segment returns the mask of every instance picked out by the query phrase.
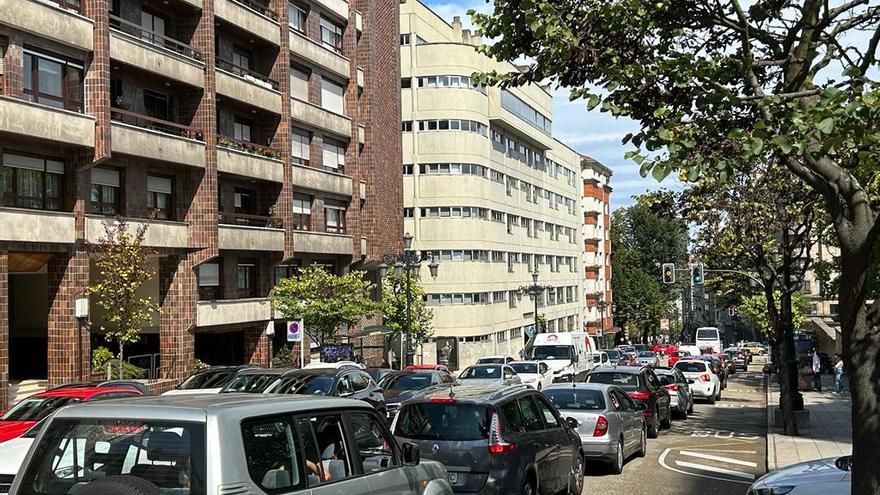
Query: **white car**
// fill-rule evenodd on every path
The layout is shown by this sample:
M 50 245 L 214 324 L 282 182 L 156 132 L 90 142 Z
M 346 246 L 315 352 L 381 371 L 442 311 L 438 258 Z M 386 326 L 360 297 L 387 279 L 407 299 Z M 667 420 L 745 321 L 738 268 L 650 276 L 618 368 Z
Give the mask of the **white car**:
M 0 494 L 8 494 L 12 481 L 17 474 L 31 446 L 45 421 L 41 421 L 19 437 L 0 443 Z
M 483 357 L 478 359 L 475 364 L 479 365 L 482 364 L 509 364 L 515 361 L 514 357 L 506 356 L 502 356 L 489 356 Z
M 749 488 L 747 495 L 773 495 L 777 494 L 794 495 L 813 495 L 846 494 L 851 493 L 851 455 L 837 458 L 826 458 L 793 465 L 771 472 L 759 479 Z
M 611 366 L 610 359 L 608 355 L 605 351 L 594 351 L 593 354 L 593 359 L 594 365 L 598 367 L 600 366 L 607 367 Z
M 683 373 L 685 377 L 689 380 L 689 385 L 695 399 L 697 398 L 706 399 L 710 404 L 714 404 L 716 400 L 721 400 L 721 382 L 719 377 L 713 373 L 707 362 L 699 360 L 689 359 L 677 361 L 674 367 Z
M 359 369 L 365 369 L 365 366 L 362 365 L 353 361 L 339 361 L 337 362 L 310 362 L 309 364 L 305 365 L 304 369 L 338 369 L 346 367 L 351 367 Z
M 636 359 L 637 363 L 642 366 L 652 366 L 654 367 L 659 366 L 659 360 L 657 356 L 651 351 L 642 351 L 637 354 Z
M 540 391 L 547 387 L 553 383 L 553 374 L 549 367 L 546 363 L 539 361 L 515 361 L 508 364 L 519 376 L 523 383 L 535 389 Z

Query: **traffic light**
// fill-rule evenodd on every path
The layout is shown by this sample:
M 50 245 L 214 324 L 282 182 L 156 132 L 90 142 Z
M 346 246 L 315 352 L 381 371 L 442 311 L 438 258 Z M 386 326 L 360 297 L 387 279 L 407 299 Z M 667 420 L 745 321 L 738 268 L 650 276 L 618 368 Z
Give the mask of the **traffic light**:
M 674 263 L 664 263 L 662 266 L 662 279 L 664 284 L 675 284 L 675 267 Z
M 691 279 L 693 285 L 700 285 L 704 283 L 704 268 L 701 263 L 691 264 Z

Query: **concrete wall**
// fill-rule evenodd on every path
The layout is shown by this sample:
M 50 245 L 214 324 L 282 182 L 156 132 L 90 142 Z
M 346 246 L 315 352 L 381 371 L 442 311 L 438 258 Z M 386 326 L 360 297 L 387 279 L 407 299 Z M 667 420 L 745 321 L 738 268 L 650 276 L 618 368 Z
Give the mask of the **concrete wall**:
M 134 231 L 144 224 L 149 223 L 144 242 L 144 246 L 156 248 L 188 248 L 188 227 L 186 223 L 178 222 L 158 221 L 146 222 L 129 219 L 128 222 L 130 230 Z M 96 242 L 105 237 L 104 224 L 108 222 L 111 226 L 116 223 L 114 219 L 101 216 L 88 216 L 86 220 L 86 239 L 90 242 Z
M 260 37 L 276 46 L 280 46 L 280 31 L 278 23 L 251 10 L 237 3 L 230 0 L 215 0 L 214 7 L 216 16 L 229 22 L 234 25 L 239 26 L 243 29 Z
M 75 239 L 75 215 L 71 213 L 9 208 L 0 208 L 0 234 L 0 241 L 48 242 L 59 243 L 73 243 Z
M 298 231 L 293 233 L 294 243 L 294 248 L 297 253 L 315 253 L 331 255 L 346 255 L 352 252 L 354 245 L 353 238 L 350 236 L 317 232 L 306 232 Z
M 343 196 L 352 196 L 353 192 L 351 178 L 346 176 L 329 172 L 311 167 L 293 165 L 293 183 L 299 188 L 307 189 L 315 191 L 324 191 Z
M 73 15 L 57 6 L 36 0 L 0 0 L 0 24 L 12 26 L 23 31 L 47 38 L 51 38 L 73 47 L 85 50 L 91 50 L 93 46 L 93 37 L 94 25 L 92 21 L 82 16 Z
M 217 167 L 219 172 L 229 173 L 239 175 L 245 177 L 249 177 L 281 183 L 283 179 L 283 164 L 281 161 L 254 155 L 222 147 L 218 147 L 217 156 Z
M 347 138 L 351 137 L 351 120 L 347 117 L 328 111 L 314 104 L 295 99 L 291 99 L 291 118 L 295 120 L 316 128 L 328 131 L 339 136 Z
M 196 87 L 204 88 L 204 64 L 195 60 L 174 53 L 152 45 L 135 41 L 126 35 L 116 31 L 111 31 L 110 40 L 110 51 L 113 58 L 127 64 L 141 68 L 149 72 L 165 77 Z
M 91 116 L 31 103 L 17 99 L 0 97 L 0 131 L 27 137 L 44 139 L 58 143 L 73 144 L 83 146 L 93 146 L 95 137 L 95 119 Z
M 112 138 L 111 145 L 113 151 L 129 155 L 149 158 L 201 168 L 205 168 L 205 146 L 203 142 L 137 127 L 123 123 L 116 122 L 112 123 Z
M 198 303 L 197 314 L 197 326 L 201 327 L 244 323 L 268 320 L 272 317 L 270 311 L 270 302 L 268 298 L 260 298 L 256 299 L 248 299 L 217 301 L 202 301 Z
M 291 31 L 289 44 L 291 52 L 296 56 L 321 67 L 337 75 L 347 79 L 350 75 L 349 68 L 350 63 L 347 58 L 339 54 L 324 47 L 320 44 L 308 38 L 297 32 Z
M 258 251 L 284 251 L 284 229 L 279 229 L 226 225 L 219 226 L 219 243 L 220 249 L 229 250 Z
M 217 76 L 217 90 L 218 94 L 226 95 L 235 99 L 277 114 L 281 114 L 281 96 L 280 92 L 246 81 L 239 77 L 228 74 L 218 69 Z

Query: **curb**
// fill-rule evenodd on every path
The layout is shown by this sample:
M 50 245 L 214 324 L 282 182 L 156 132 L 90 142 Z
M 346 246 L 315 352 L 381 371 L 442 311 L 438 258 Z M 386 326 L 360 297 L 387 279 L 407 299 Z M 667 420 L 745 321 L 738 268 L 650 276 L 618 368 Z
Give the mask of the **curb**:
M 766 469 L 768 473 L 777 469 L 776 456 L 776 443 L 774 423 L 774 415 L 773 406 L 771 400 L 770 375 L 765 375 L 764 382 L 766 397 Z

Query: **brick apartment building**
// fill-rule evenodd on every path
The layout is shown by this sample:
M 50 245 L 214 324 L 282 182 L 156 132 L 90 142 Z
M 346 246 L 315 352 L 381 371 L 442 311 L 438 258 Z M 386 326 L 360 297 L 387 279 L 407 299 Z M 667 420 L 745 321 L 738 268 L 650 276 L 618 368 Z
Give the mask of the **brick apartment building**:
M 266 325 L 273 318 L 268 297 L 276 279 L 303 265 L 317 263 L 339 273 L 399 249 L 402 228 L 398 0 L 125 0 L 0 0 L 0 271 L 0 409 L 5 409 L 10 382 L 27 379 L 46 380 L 50 384 L 90 378 L 90 350 L 103 340 L 90 331 L 89 321 L 76 319 L 74 305 L 95 273 L 87 242 L 101 238 L 104 223 L 121 214 L 134 225 L 150 222 L 146 243 L 157 252 L 151 260 L 158 275 L 143 290 L 163 307 L 139 343 L 128 347 L 127 354 L 160 354 L 160 378 L 177 380 L 189 373 L 194 357 L 213 364 L 268 361 Z M 97 329 L 101 316 L 93 301 L 90 313 L 91 326 Z
M 583 216 L 582 234 L 584 241 L 583 263 L 585 272 L 584 292 L 586 299 L 584 319 L 587 331 L 595 335 L 599 329 L 607 333 L 613 329 L 613 314 L 612 307 L 613 301 L 611 285 L 612 274 L 611 261 L 610 216 L 610 197 L 612 190 L 610 182 L 613 171 L 589 156 L 581 156 L 581 175 L 583 186 L 582 206 Z

